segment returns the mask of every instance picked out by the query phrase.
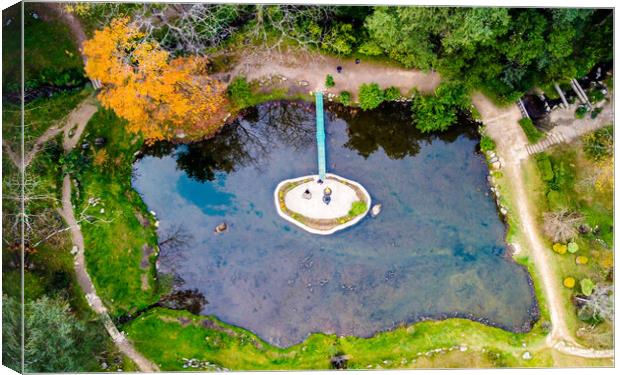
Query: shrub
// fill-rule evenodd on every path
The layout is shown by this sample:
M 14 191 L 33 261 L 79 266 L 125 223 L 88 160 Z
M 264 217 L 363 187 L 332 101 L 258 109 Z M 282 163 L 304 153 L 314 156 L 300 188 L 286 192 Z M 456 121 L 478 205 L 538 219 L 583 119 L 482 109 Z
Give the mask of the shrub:
M 536 155 L 536 161 L 541 174 L 541 178 L 546 182 L 553 181 L 554 177 L 554 173 L 552 167 L 551 162 L 547 154 L 542 153 Z
M 335 82 L 333 76 L 331 74 L 327 74 L 325 84 L 327 88 L 330 88 L 335 86 Z
M 545 234 L 555 242 L 566 242 L 576 237 L 578 233 L 577 226 L 583 222 L 583 218 L 580 214 L 566 210 L 561 210 L 553 212 L 547 212 L 543 214 L 543 230 Z
M 583 265 L 588 263 L 588 258 L 585 256 L 577 256 L 576 259 L 576 263 L 580 265 Z
M 386 101 L 393 101 L 398 99 L 402 96 L 400 90 L 396 87 L 392 86 L 390 87 L 384 91 L 384 97 Z
M 579 246 L 574 242 L 570 242 L 568 245 L 568 252 L 572 253 L 572 254 L 576 253 L 579 249 Z
M 90 159 L 81 153 L 79 149 L 73 149 L 70 153 L 62 155 L 59 160 L 59 164 L 57 168 L 63 171 L 62 172 L 66 174 L 68 173 L 79 176 L 85 171 L 89 163 L 90 163 Z
M 591 294 L 587 300 L 583 301 L 585 303 L 580 310 L 579 313 L 587 318 L 594 317 L 600 319 L 604 319 L 609 321 L 613 321 L 614 315 L 614 294 L 613 292 L 614 288 L 613 284 L 600 284 L 594 286 Z
M 348 213 L 349 216 L 354 217 L 355 217 L 364 213 L 367 209 L 367 205 L 365 201 L 356 201 L 352 203 L 351 208 Z
M 347 106 L 351 104 L 351 93 L 347 91 L 342 91 L 339 96 L 339 100 L 343 105 Z
M 603 93 L 600 89 L 595 89 L 588 93 L 588 97 L 591 103 L 597 103 L 605 99 L 605 95 Z
M 495 150 L 496 145 L 492 138 L 486 135 L 483 135 L 480 142 L 480 147 L 481 151 L 485 152 Z
M 580 280 L 581 292 L 586 296 L 590 296 L 592 293 L 595 287 L 595 285 L 591 279 L 587 278 Z
M 597 161 L 604 159 L 613 155 L 613 126 L 608 126 L 590 133 L 582 137 L 584 152 L 588 158 Z
M 576 280 L 572 277 L 566 277 L 563 282 L 563 285 L 567 288 L 571 289 L 574 288 L 575 284 L 576 284 Z
M 384 92 L 380 88 L 377 83 L 372 83 L 368 84 L 363 84 L 360 86 L 359 95 L 360 108 L 364 110 L 368 110 L 376 108 L 384 101 Z
M 602 111 L 602 108 L 598 107 L 600 108 L 595 108 L 591 113 L 590 115 L 591 119 L 595 119 Z
M 536 143 L 542 138 L 544 134 L 535 127 L 531 119 L 527 118 L 522 118 L 519 123 L 525 134 L 527 138 L 530 143 Z
M 588 111 L 588 110 L 587 106 L 583 105 L 582 105 L 578 107 L 575 112 L 575 118 L 579 119 L 583 119 Z
M 252 93 L 249 84 L 244 76 L 238 76 L 231 82 L 228 88 L 228 95 L 231 101 L 236 105 L 241 108 L 251 105 L 251 97 Z
M 552 250 L 557 253 L 562 255 L 566 253 L 567 251 L 567 246 L 564 244 L 558 243 L 554 243 L 552 247 Z

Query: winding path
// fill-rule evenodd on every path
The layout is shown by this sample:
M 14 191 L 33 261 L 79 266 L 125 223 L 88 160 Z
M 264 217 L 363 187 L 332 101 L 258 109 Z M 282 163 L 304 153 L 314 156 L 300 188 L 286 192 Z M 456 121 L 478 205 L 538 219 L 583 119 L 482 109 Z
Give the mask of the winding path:
M 112 321 L 104 304 L 97 294 L 95 287 L 87 271 L 84 252 L 84 239 L 79 225 L 75 217 L 71 197 L 71 178 L 69 174 L 64 174 L 62 190 L 62 207 L 59 212 L 69 227 L 74 246 L 77 250 L 74 263 L 77 280 L 90 306 L 101 318 L 106 330 L 119 350 L 133 361 L 142 372 L 152 372 L 159 371 L 158 367 L 140 354 L 118 329 Z M 98 109 L 86 99 L 71 113 L 65 126 L 61 130 L 65 132 L 63 146 L 65 153 L 72 151 L 79 141 L 88 121 Z M 69 130 L 75 128 L 74 134 L 69 137 Z
M 536 219 L 528 198 L 529 195 L 520 163 L 529 156 L 526 151 L 527 139 L 518 122 L 521 118 L 520 110 L 515 104 L 505 108 L 496 107 L 488 98 L 477 92 L 472 98 L 473 102 L 480 114 L 488 135 L 496 142 L 496 152 L 504 162 L 503 173 L 511 183 L 514 206 L 525 239 L 521 246 L 529 249 L 542 284 L 543 291 L 545 295 L 553 328 L 547 338 L 547 345 L 565 354 L 589 358 L 608 358 L 613 357 L 613 350 L 606 350 L 598 351 L 581 347 L 574 339 L 568 328 L 566 321 L 566 312 L 560 291 L 556 286 L 561 284 L 553 271 L 549 252 L 540 236 Z
M 73 244 L 77 249 L 74 262 L 76 275 L 79 284 L 83 291 L 90 306 L 101 318 L 108 333 L 119 350 L 133 361 L 142 372 L 152 372 L 159 371 L 158 367 L 140 354 L 117 328 L 111 319 L 104 304 L 97 294 L 93 283 L 86 269 L 84 253 L 84 241 L 79 224 L 75 218 L 71 201 L 71 180 L 70 175 L 66 174 L 63 179 L 62 195 L 61 199 L 62 208 L 58 210 L 70 229 Z M 60 133 L 64 132 L 63 150 L 67 153 L 74 149 L 79 141 L 86 125 L 97 109 L 92 96 L 89 96 L 76 107 L 66 118 L 63 126 L 56 125 L 51 127 L 35 141 L 33 148 L 25 155 L 23 164 L 20 156 L 15 153 L 8 143 L 3 141 L 3 149 L 15 166 L 22 172 L 31 162 L 43 147 L 45 143 Z M 75 129 L 74 135 L 69 135 L 71 129 Z
M 69 174 L 66 174 L 63 179 L 62 196 L 62 208 L 59 212 L 69 226 L 73 243 L 77 250 L 74 263 L 77 279 L 80 286 L 84 292 L 87 300 L 92 309 L 100 316 L 106 330 L 119 350 L 133 361 L 142 372 L 152 372 L 159 371 L 158 367 L 140 354 L 118 329 L 111 319 L 102 301 L 98 296 L 93 283 L 86 269 L 84 251 L 84 239 L 79 226 L 75 218 L 71 201 L 71 179 Z

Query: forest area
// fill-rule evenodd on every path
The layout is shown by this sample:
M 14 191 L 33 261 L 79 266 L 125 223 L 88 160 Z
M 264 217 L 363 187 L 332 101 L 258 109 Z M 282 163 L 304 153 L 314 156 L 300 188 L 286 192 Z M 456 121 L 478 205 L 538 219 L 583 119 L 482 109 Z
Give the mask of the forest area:
M 311 56 L 325 55 L 385 62 L 407 68 L 438 72 L 443 82 L 433 95 L 413 95 L 413 123 L 421 130 L 427 132 L 444 130 L 456 122 L 457 113 L 470 110 L 469 92 L 478 89 L 500 103 L 514 102 L 526 92 L 536 87 L 551 87 L 554 82 L 563 82 L 585 75 L 598 63 L 612 61 L 613 11 L 605 9 L 451 8 L 378 6 L 374 7 L 334 6 L 205 4 L 172 5 L 158 4 L 69 4 L 69 10 L 79 16 L 94 35 L 93 43 L 85 45 L 85 54 L 93 61 L 87 75 L 115 87 L 102 93 L 103 102 L 132 123 L 144 122 L 145 112 L 128 113 L 135 103 L 112 103 L 104 98 L 113 98 L 121 90 L 136 90 L 136 79 L 148 86 L 148 82 L 159 82 L 159 87 L 150 90 L 161 94 L 150 103 L 203 103 L 202 111 L 189 107 L 166 111 L 158 110 L 153 122 L 161 125 L 156 129 L 140 129 L 156 138 L 184 123 L 183 133 L 191 131 L 186 124 L 199 117 L 204 121 L 197 128 L 209 128 L 205 135 L 213 134 L 213 124 L 221 121 L 227 109 L 243 106 L 249 93 L 239 95 L 234 85 L 227 90 L 208 74 L 216 77 L 241 54 L 245 56 L 260 52 L 274 58 L 285 52 L 304 52 Z M 201 99 L 188 94 L 183 97 L 165 91 L 165 80 L 196 88 L 206 84 L 206 79 L 213 95 Z M 367 88 L 360 93 L 360 107 L 370 109 L 400 93 Z M 124 52 L 103 51 L 104 42 L 111 34 L 127 36 Z M 118 85 L 118 69 L 127 64 L 134 66 L 132 84 Z M 144 78 L 170 71 L 176 74 L 165 74 L 166 79 L 153 81 Z M 337 99 L 346 104 L 350 102 L 351 92 L 341 92 Z M 116 69 L 106 70 L 110 64 L 117 64 Z

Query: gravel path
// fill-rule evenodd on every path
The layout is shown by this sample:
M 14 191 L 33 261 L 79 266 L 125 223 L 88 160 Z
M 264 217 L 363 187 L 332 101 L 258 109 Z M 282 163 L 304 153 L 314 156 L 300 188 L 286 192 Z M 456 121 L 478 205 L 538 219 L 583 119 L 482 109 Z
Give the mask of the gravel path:
M 567 326 L 564 305 L 559 286 L 561 282 L 552 268 L 553 263 L 549 256 L 550 252 L 546 247 L 539 233 L 537 222 L 528 198 L 529 194 L 524 178 L 521 166 L 521 162 L 529 156 L 526 151 L 527 139 L 518 122 L 521 118 L 521 114 L 516 104 L 503 108 L 497 107 L 486 97 L 478 93 L 473 96 L 473 102 L 480 114 L 488 135 L 496 142 L 496 152 L 504 162 L 503 173 L 510 182 L 513 193 L 514 205 L 521 228 L 524 234 L 525 242 L 520 245 L 529 249 L 539 276 L 541 280 L 549 311 L 552 327 L 551 333 L 547 336 L 547 345 L 566 354 L 589 358 L 606 358 L 613 357 L 613 350 L 598 351 L 581 347 L 574 339 Z

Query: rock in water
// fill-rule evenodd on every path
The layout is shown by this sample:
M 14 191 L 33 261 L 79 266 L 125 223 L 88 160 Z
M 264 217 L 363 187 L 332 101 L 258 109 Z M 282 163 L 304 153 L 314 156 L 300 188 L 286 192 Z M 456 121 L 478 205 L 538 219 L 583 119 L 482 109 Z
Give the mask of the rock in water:
M 221 233 L 227 230 L 227 224 L 225 223 L 221 223 L 217 225 L 215 229 L 215 233 Z
M 371 209 L 371 216 L 374 217 L 378 216 L 380 213 L 382 209 L 382 205 L 380 204 L 375 204 Z

